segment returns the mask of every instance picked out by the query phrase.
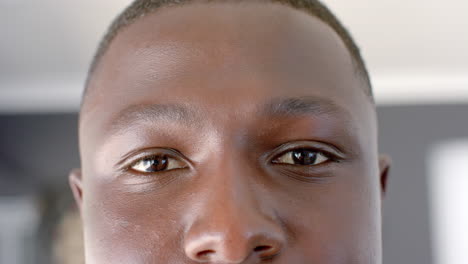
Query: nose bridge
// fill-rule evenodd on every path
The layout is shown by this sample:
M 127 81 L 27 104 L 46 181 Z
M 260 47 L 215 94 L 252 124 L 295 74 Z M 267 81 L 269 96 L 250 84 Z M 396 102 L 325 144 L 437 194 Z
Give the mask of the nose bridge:
M 220 162 L 223 163 L 215 169 L 211 174 L 209 186 L 212 188 L 210 193 L 211 199 L 210 200 L 214 202 L 214 207 L 220 210 L 222 209 L 228 213 L 236 214 L 240 211 L 249 212 L 253 209 L 258 208 L 259 197 L 256 197 L 254 190 L 255 184 L 253 177 L 253 171 L 249 167 L 248 163 L 239 158 L 232 156 Z
M 227 212 L 235 213 L 235 211 L 251 211 L 251 209 L 259 209 L 260 197 L 257 196 L 255 191 L 256 181 L 255 173 L 256 175 L 255 166 L 249 161 L 248 154 L 244 149 L 245 143 L 242 135 L 238 135 L 238 133 L 232 133 L 229 140 L 221 141 L 218 147 L 219 152 L 213 153 L 205 169 L 201 172 L 204 180 L 204 184 L 209 190 L 206 192 L 208 201 L 207 206 L 212 207 L 215 212 L 214 208 L 223 209 Z
M 265 208 L 262 204 L 260 193 L 255 187 L 254 176 L 254 169 L 250 167 L 241 159 L 231 156 L 230 158 L 224 158 L 209 170 L 210 175 L 206 177 L 207 181 L 203 203 L 198 206 L 199 210 L 194 218 L 185 236 L 185 251 L 188 257 L 201 262 L 214 261 L 225 263 L 240 263 L 253 254 L 258 258 L 266 258 L 278 254 L 284 242 L 284 237 L 280 225 L 276 223 L 272 208 Z
M 235 219 L 238 228 L 247 228 L 255 223 L 267 221 L 272 215 L 268 216 L 268 209 L 263 205 L 265 197 L 261 195 L 264 191 L 259 183 L 259 179 L 258 172 L 245 155 L 240 151 L 227 150 L 224 155 L 219 155 L 219 159 L 214 166 L 211 167 L 208 177 L 209 181 L 206 185 L 209 189 L 207 192 L 207 198 L 205 210 L 212 217 L 216 217 L 220 219 L 226 220 L 218 223 L 228 223 Z

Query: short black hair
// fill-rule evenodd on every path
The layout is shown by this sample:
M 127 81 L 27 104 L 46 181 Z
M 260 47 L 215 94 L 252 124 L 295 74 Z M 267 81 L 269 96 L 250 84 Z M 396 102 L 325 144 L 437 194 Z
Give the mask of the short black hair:
M 208 3 L 212 2 L 247 1 L 255 1 L 253 0 L 135 0 L 114 19 L 101 41 L 93 58 L 89 69 L 84 92 L 83 97 L 85 96 L 90 80 L 102 57 L 107 50 L 110 44 L 120 31 L 124 28 L 130 25 L 142 17 L 153 12 L 162 7 L 175 6 L 196 2 L 204 2 Z M 364 61 L 361 55 L 358 47 L 348 31 L 328 8 L 318 0 L 266 0 L 263 2 L 270 2 L 284 4 L 303 11 L 319 19 L 329 26 L 339 35 L 351 55 L 356 73 L 363 79 L 365 86 L 363 91 L 373 99 L 373 93 L 369 75 Z M 256 0 L 258 3 L 262 0 Z

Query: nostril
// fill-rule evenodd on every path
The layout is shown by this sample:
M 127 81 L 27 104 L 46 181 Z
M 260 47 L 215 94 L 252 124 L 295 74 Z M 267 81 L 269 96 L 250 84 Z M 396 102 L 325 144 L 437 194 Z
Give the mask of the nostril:
M 261 246 L 256 246 L 253 250 L 254 252 L 258 254 L 259 257 L 263 260 L 267 260 L 271 259 L 275 257 L 279 254 L 280 249 L 277 247 L 272 246 L 268 245 L 259 245 Z
M 213 250 L 205 250 L 201 251 L 196 254 L 197 258 L 206 260 L 210 258 L 214 253 L 215 255 L 215 251 Z
M 273 248 L 270 246 L 264 245 L 262 246 L 258 246 L 254 248 L 254 251 L 257 252 L 263 252 L 271 250 Z

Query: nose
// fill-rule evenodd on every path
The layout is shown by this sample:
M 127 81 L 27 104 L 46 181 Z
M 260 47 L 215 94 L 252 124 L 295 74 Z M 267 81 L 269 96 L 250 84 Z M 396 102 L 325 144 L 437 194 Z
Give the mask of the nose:
M 282 244 L 282 239 L 266 233 L 260 234 L 228 234 L 234 231 L 227 230 L 224 232 L 208 233 L 204 233 L 189 239 L 185 246 L 186 255 L 191 259 L 200 263 L 205 262 L 238 264 L 243 262 L 252 257 L 252 261 L 256 263 L 260 260 L 272 259 L 281 252 Z
M 257 263 L 263 260 L 272 259 L 279 255 L 286 242 L 286 237 L 281 224 L 276 219 L 267 205 L 260 206 L 258 199 L 260 195 L 252 190 L 252 185 L 231 181 L 225 179 L 220 181 L 214 186 L 210 186 L 209 193 L 201 204 L 197 205 L 195 215 L 190 226 L 185 233 L 184 242 L 185 253 L 188 258 L 199 263 L 205 262 L 214 263 L 245 263 L 248 259 L 248 263 Z

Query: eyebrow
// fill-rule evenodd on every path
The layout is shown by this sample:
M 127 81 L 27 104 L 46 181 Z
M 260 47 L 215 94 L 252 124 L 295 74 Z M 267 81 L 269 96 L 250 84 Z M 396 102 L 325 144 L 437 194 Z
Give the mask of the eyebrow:
M 348 113 L 345 109 L 334 102 L 330 100 L 324 98 L 313 96 L 305 96 L 301 97 L 277 98 L 272 100 L 260 108 L 264 115 L 269 116 L 293 116 L 311 115 L 316 116 L 320 115 L 341 114 L 347 115 Z
M 116 118 L 112 121 L 110 127 L 106 132 L 109 135 L 118 133 L 129 129 L 135 124 L 143 122 L 153 123 L 158 122 L 174 122 L 188 125 L 199 124 L 202 118 L 198 115 L 196 110 L 188 106 L 181 104 L 152 104 L 150 105 L 135 105 L 127 107 L 118 113 Z M 297 97 L 275 98 L 262 105 L 257 109 L 260 114 L 269 117 L 295 117 L 307 115 L 317 116 L 321 115 L 340 114 L 349 114 L 343 108 L 332 101 L 324 98 L 311 96 Z
M 112 134 L 127 130 L 132 127 L 133 124 L 144 122 L 151 123 L 158 122 L 170 122 L 185 123 L 189 124 L 194 123 L 197 119 L 195 112 L 185 105 L 175 104 L 155 104 L 147 105 L 133 105 L 126 108 L 119 112 L 114 120 L 113 119 L 107 133 Z

